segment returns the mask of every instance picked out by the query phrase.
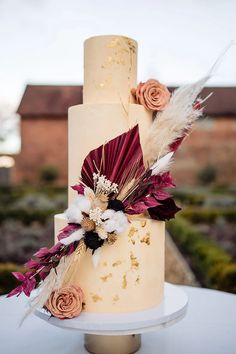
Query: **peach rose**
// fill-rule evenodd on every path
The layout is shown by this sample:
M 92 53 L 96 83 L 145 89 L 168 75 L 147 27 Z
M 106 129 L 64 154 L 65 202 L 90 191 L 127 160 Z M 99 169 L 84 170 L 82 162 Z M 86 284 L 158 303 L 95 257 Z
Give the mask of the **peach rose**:
M 137 103 L 138 103 L 144 106 L 147 110 L 156 111 L 162 111 L 170 100 L 170 93 L 166 86 L 162 84 L 158 81 L 154 79 L 150 79 L 144 83 L 140 82 L 135 90 L 135 88 L 134 87 L 131 91 L 132 93 L 136 99 Z
M 45 306 L 52 315 L 60 319 L 69 319 L 77 316 L 81 313 L 83 304 L 84 296 L 83 292 L 80 287 L 72 286 L 66 286 L 62 288 L 56 290 L 52 292 Z

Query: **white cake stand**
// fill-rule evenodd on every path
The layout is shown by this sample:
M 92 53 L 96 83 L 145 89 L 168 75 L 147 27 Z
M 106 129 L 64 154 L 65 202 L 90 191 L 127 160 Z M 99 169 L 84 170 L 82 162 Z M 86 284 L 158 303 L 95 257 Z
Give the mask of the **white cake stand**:
M 188 298 L 184 291 L 177 286 L 165 282 L 164 295 L 164 300 L 159 306 L 143 311 L 131 313 L 111 314 L 90 313 L 82 312 L 78 317 L 68 320 L 60 320 L 49 315 L 45 310 L 41 309 L 35 311 L 35 315 L 53 325 L 63 328 L 73 330 L 77 330 L 85 334 L 85 347 L 90 353 L 99 354 L 128 354 L 136 352 L 141 347 L 141 333 L 147 332 L 167 327 L 181 320 L 185 315 L 187 310 Z

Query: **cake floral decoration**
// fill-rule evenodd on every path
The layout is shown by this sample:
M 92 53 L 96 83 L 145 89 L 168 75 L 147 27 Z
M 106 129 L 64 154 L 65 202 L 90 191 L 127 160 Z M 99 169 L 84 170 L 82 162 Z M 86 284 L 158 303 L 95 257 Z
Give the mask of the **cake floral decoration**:
M 170 99 L 170 93 L 166 86 L 162 84 L 157 80 L 153 79 L 150 79 L 145 82 L 144 83 L 140 82 L 137 87 L 132 89 L 131 92 L 135 98 L 138 104 L 139 104 L 143 105 L 146 109 L 154 112 L 159 111 L 163 111 Z
M 77 316 L 81 313 L 83 306 L 84 300 L 84 296 L 83 292 L 81 288 L 77 286 L 67 286 L 54 291 L 51 294 L 44 307 L 55 317 L 62 319 L 69 319 Z

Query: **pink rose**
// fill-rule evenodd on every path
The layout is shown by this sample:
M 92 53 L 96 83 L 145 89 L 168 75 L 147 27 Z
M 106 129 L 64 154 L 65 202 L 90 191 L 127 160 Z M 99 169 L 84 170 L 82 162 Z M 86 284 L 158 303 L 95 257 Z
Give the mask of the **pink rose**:
M 144 106 L 147 110 L 156 111 L 162 111 L 170 100 L 170 93 L 166 86 L 162 84 L 158 81 L 154 79 L 150 79 L 144 83 L 140 82 L 135 90 L 135 88 L 134 87 L 131 91 L 132 93 L 136 99 L 137 103 L 138 103 Z
M 52 292 L 45 306 L 52 315 L 60 319 L 69 319 L 77 316 L 81 313 L 83 304 L 84 296 L 83 292 L 80 287 L 72 286 L 66 286 L 62 288 L 56 290 Z

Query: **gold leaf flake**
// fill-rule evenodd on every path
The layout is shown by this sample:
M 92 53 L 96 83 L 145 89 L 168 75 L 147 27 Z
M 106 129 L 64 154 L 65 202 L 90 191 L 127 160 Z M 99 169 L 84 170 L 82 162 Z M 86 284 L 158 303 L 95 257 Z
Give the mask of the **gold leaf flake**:
M 147 243 L 145 244 L 150 245 L 150 232 L 147 232 L 145 236 L 139 241 L 142 243 Z
M 99 278 L 104 282 L 107 282 L 109 278 L 113 277 L 112 276 L 112 273 L 110 273 L 102 277 Z
M 114 39 L 113 39 L 109 42 L 108 42 L 107 46 L 108 48 L 112 48 L 120 44 L 119 41 L 119 40 L 120 39 L 116 38 Z
M 147 222 L 146 220 L 142 220 L 141 223 L 141 227 L 145 227 Z
M 127 288 L 127 279 L 126 275 L 127 274 L 123 275 L 122 288 L 125 289 Z
M 113 302 L 117 302 L 119 300 L 119 296 L 117 295 L 116 294 L 113 298 Z
M 106 267 L 107 266 L 107 262 L 105 262 L 107 261 L 103 262 L 103 266 Z
M 78 260 L 81 255 L 82 254 L 84 253 L 86 248 L 83 240 L 81 240 L 75 252 L 74 261 L 75 263 Z
M 111 265 L 114 267 L 118 266 L 122 264 L 122 261 L 119 260 L 115 262 Z
M 103 300 L 99 295 L 95 294 L 91 294 L 93 302 L 95 302 L 95 303 L 99 301 L 103 301 Z
M 130 236 L 130 238 L 134 236 L 136 232 L 137 234 L 138 230 L 138 229 L 132 226 L 129 231 L 128 236 L 129 238 Z
M 138 269 L 139 265 L 139 263 L 136 256 L 135 257 L 131 251 L 130 257 L 131 263 L 131 269 Z

